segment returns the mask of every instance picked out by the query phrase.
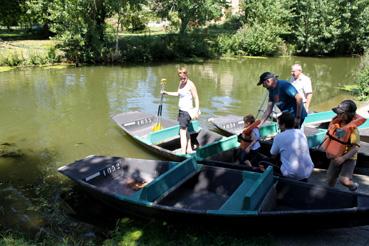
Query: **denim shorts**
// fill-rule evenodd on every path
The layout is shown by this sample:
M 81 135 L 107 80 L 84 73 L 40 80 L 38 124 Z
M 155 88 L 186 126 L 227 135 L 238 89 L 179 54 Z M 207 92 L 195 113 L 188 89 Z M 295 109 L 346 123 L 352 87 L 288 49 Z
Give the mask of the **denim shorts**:
M 179 110 L 178 119 L 179 124 L 181 129 L 185 129 L 188 128 L 189 124 L 190 124 L 191 118 L 188 112 L 186 111 Z

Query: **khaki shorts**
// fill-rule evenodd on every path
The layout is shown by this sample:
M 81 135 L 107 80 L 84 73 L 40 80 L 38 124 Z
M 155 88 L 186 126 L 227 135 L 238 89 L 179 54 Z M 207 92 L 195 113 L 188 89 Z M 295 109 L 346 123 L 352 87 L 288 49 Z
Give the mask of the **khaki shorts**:
M 327 175 L 329 180 L 336 179 L 339 177 L 337 176 L 345 177 L 351 179 L 352 179 L 352 175 L 354 171 L 356 164 L 356 160 L 350 159 L 348 160 L 347 160 L 339 166 L 335 165 L 331 159 L 331 161 L 328 168 Z

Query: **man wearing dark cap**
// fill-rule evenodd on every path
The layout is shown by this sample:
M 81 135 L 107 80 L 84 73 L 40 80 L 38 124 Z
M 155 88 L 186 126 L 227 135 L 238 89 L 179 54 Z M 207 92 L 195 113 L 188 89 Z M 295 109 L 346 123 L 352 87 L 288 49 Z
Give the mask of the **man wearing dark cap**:
M 274 74 L 270 72 L 265 72 L 260 75 L 259 81 L 256 85 L 263 85 L 269 92 L 269 99 L 267 108 L 261 120 L 260 126 L 265 122 L 272 112 L 273 108 L 275 104 L 282 112 L 288 112 L 294 117 L 295 121 L 295 127 L 300 128 L 307 114 L 306 110 L 303 106 L 303 99 L 296 89 L 292 84 L 287 81 L 283 80 L 278 80 Z
M 356 164 L 357 156 L 360 146 L 360 136 L 357 127 L 364 123 L 365 119 L 356 113 L 356 104 L 351 100 L 344 100 L 336 107 L 331 109 L 338 115 L 333 118 L 329 125 L 326 137 L 324 139 L 321 147 L 326 153 L 327 158 L 331 160 L 329 166 L 327 173 L 329 186 L 334 187 L 338 178 L 340 183 L 352 191 L 356 191 L 359 184 L 352 181 L 352 177 Z

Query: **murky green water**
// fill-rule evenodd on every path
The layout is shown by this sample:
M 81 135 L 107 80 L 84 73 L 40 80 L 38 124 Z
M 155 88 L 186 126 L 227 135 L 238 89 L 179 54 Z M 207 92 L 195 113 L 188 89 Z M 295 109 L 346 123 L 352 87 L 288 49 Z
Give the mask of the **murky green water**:
M 0 142 L 3 153 L 9 153 L 0 157 L 0 184 L 18 185 L 23 188 L 28 185 L 52 182 L 47 180 L 66 180 L 56 172 L 56 168 L 72 161 L 92 154 L 99 155 L 112 155 L 143 158 L 155 158 L 122 133 L 111 120 L 111 116 L 124 111 L 138 110 L 156 114 L 160 96 L 160 78 L 167 78 L 167 91 L 176 90 L 178 84 L 176 70 L 180 64 L 121 67 L 91 67 L 56 69 L 34 68 L 0 73 Z M 317 111 L 328 110 L 344 98 L 352 97 L 336 88 L 351 83 L 360 62 L 359 58 L 310 58 L 294 57 L 284 58 L 221 60 L 211 61 L 201 64 L 185 64 L 198 89 L 202 114 L 200 121 L 203 127 L 207 127 L 207 119 L 215 115 L 256 113 L 265 96 L 265 89 L 256 86 L 260 74 L 265 71 L 275 72 L 285 79 L 290 76 L 290 66 L 296 62 L 302 64 L 305 73 L 312 78 L 314 93 L 311 109 Z M 165 97 L 162 116 L 175 119 L 177 112 L 177 97 Z M 39 195 L 29 187 L 28 194 L 22 194 L 30 200 Z

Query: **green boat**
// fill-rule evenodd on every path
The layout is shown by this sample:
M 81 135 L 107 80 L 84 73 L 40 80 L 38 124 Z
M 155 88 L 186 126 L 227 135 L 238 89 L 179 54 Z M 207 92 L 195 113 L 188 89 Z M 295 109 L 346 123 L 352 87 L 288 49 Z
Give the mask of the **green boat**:
M 356 226 L 369 224 L 369 195 L 338 190 L 274 176 L 270 167 L 263 173 L 252 172 L 199 164 L 194 158 L 190 158 L 180 163 L 174 162 L 100 156 L 90 156 L 57 169 L 59 172 L 73 180 L 80 188 L 107 205 L 107 209 L 112 209 L 125 215 L 137 216 L 147 219 L 155 218 L 161 220 L 178 223 L 188 223 L 192 225 L 203 225 L 233 229 L 240 228 L 257 229 L 267 231 L 276 228 L 323 228 Z
M 243 117 L 234 115 L 226 115 L 228 116 L 214 117 L 208 120 L 215 128 L 220 133 L 226 136 L 237 135 L 241 133 L 243 129 Z M 304 132 L 307 138 L 308 142 L 310 148 L 313 148 L 321 144 L 321 143 L 324 138 L 326 133 L 326 129 L 321 129 L 316 127 L 312 127 L 304 126 Z M 277 134 L 279 130 L 277 123 L 272 121 L 269 121 L 262 125 L 259 130 L 262 141 L 268 140 Z
M 180 148 L 179 127 L 178 123 L 172 120 L 164 119 L 161 124 L 166 127 L 158 131 L 151 130 L 156 122 L 156 117 L 157 116 L 137 111 L 118 114 L 112 117 L 112 118 L 123 131 L 138 143 L 161 158 L 174 161 L 182 161 L 193 156 L 198 161 L 205 163 L 210 160 L 212 164 L 217 162 L 219 166 L 237 168 L 238 164 L 238 151 L 239 143 L 235 134 L 228 137 L 223 136 L 217 133 L 201 128 L 198 121 L 192 121 L 189 130 L 191 137 L 192 146 L 195 152 L 191 154 L 180 154 Z M 369 175 L 369 145 L 363 143 L 360 150 L 356 167 L 355 172 Z M 316 168 L 326 169 L 329 162 L 326 157 L 324 152 L 314 148 L 310 148 L 310 153 L 313 161 Z M 270 149 L 272 144 L 272 140 L 265 140 L 261 141 L 262 147 L 260 153 L 266 157 L 270 156 Z M 317 143 L 319 135 L 315 135 L 317 138 L 316 140 L 312 135 L 309 140 Z
M 219 152 L 224 151 L 223 146 L 223 142 L 229 143 L 228 142 L 229 137 L 225 137 L 217 133 L 201 128 L 198 121 L 192 121 L 188 129 L 191 137 L 192 147 L 195 151 L 195 153 L 189 154 L 181 154 L 179 131 L 179 124 L 175 121 L 166 119 L 162 119 L 161 125 L 164 127 L 160 130 L 156 131 L 152 130 L 156 123 L 156 116 L 150 114 L 137 111 L 120 113 L 112 117 L 113 121 L 128 135 L 147 149 L 166 159 L 177 161 L 181 161 L 187 158 L 197 156 L 201 153 L 203 159 L 204 158 L 208 157 L 206 154 L 212 155 Z

